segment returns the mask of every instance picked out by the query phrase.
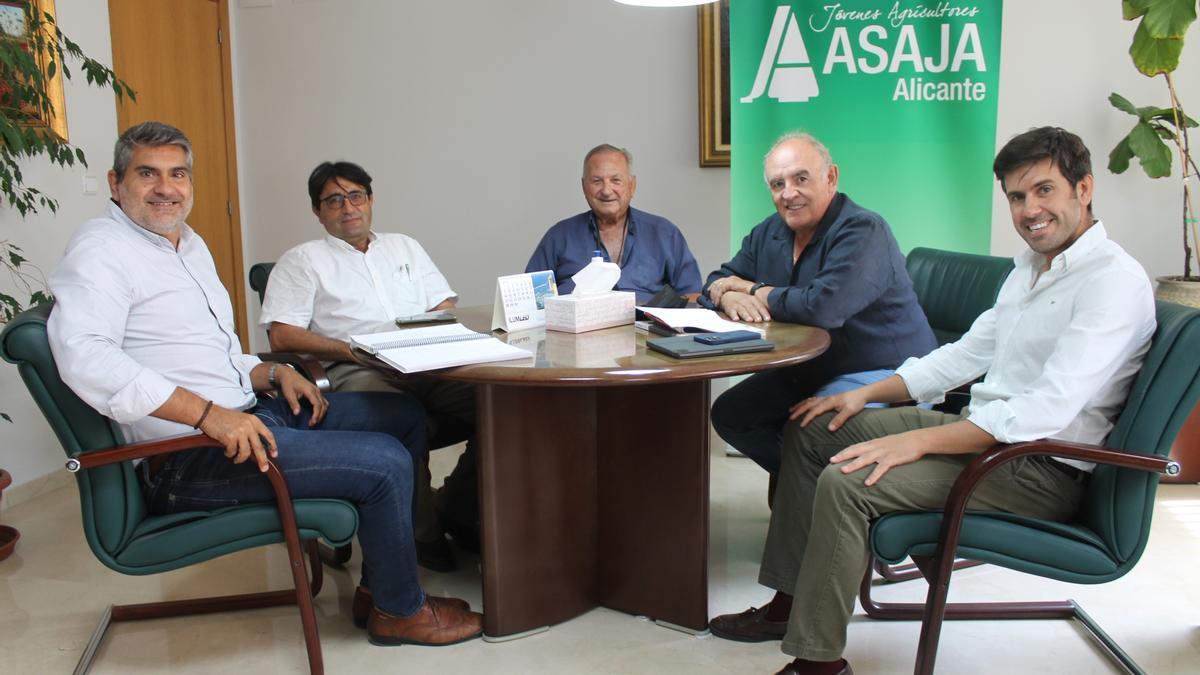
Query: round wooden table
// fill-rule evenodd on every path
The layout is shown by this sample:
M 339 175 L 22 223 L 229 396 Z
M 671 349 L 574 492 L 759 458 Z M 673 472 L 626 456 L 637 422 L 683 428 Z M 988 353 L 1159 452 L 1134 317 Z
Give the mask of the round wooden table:
M 707 628 L 707 569 L 709 482 L 709 380 L 715 378 L 793 365 L 812 359 L 828 349 L 829 335 L 822 329 L 790 324 L 767 324 L 766 338 L 776 344 L 775 351 L 680 360 L 647 349 L 645 340 L 655 338 L 628 325 L 575 335 L 540 329 L 497 336 L 534 354 L 530 359 L 479 364 L 433 372 L 431 376 L 476 383 L 485 638 L 504 639 L 538 631 L 601 605 L 699 632 Z M 461 323 L 481 332 L 490 330 L 490 307 L 454 310 Z

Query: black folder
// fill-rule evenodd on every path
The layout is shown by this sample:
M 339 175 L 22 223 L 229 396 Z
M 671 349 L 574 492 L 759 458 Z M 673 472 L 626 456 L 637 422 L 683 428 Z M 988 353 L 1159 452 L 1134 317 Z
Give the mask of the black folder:
M 770 351 L 775 349 L 774 343 L 761 339 L 743 341 L 724 344 L 710 345 L 696 342 L 692 334 L 682 336 L 647 339 L 646 344 L 652 350 L 657 351 L 679 359 L 685 359 L 755 352 Z

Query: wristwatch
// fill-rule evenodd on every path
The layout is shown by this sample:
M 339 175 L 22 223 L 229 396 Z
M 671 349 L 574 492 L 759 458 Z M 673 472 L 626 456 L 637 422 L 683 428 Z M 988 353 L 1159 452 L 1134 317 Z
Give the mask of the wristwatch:
M 769 285 L 763 282 L 757 282 L 751 286 L 750 291 L 749 289 L 749 294 L 753 296 L 757 293 L 757 291 L 764 287 Z
M 276 374 L 278 368 L 280 365 L 296 370 L 292 364 L 284 362 L 273 362 L 268 370 L 268 383 L 270 387 L 278 387 L 278 382 Z

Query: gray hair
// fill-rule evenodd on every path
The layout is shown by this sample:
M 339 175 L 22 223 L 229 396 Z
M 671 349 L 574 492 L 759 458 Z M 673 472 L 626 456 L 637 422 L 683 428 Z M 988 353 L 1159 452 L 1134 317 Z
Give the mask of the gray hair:
M 176 127 L 158 121 L 147 121 L 129 128 L 118 138 L 114 148 L 113 171 L 120 182 L 131 161 L 135 146 L 148 146 L 177 145 L 184 150 L 186 157 L 186 165 L 189 171 L 192 169 L 193 159 L 191 143 L 184 133 Z
M 783 134 L 775 141 L 763 158 L 764 164 L 769 157 L 783 144 L 795 141 L 800 141 L 808 143 L 815 149 L 822 160 L 823 164 L 822 171 L 827 173 L 833 163 L 831 154 L 827 147 L 813 135 L 809 133 L 801 131 L 794 131 Z M 764 179 L 766 180 L 765 172 Z
M 603 143 L 589 150 L 583 161 L 582 178 L 587 179 L 587 164 L 593 156 L 603 153 L 619 153 L 625 158 L 630 175 L 633 176 L 633 161 L 632 154 L 626 149 L 617 147 L 607 143 Z

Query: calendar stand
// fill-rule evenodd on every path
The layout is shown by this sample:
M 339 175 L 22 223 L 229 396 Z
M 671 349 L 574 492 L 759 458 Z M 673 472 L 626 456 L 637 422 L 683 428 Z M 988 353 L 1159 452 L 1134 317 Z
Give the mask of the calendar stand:
M 537 272 L 512 275 L 498 277 L 492 316 L 492 330 L 498 329 L 510 332 L 545 326 L 544 297 L 549 296 L 557 296 L 557 288 L 553 271 L 546 270 Z

